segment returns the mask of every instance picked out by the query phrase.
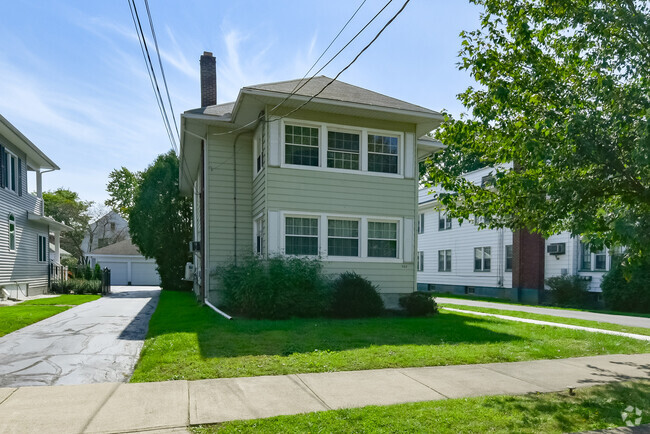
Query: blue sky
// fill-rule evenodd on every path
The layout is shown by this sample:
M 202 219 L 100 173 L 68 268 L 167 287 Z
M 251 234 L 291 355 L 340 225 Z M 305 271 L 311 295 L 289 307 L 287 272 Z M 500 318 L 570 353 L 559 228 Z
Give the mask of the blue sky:
M 93 1 L 81 0 L 7 2 L 0 17 L 0 40 L 4 41 L 0 55 L 0 112 L 59 165 L 62 170 L 44 175 L 44 189 L 65 187 L 78 192 L 83 199 L 102 203 L 107 197 L 105 189 L 108 174 L 112 169 L 125 166 L 132 170 L 141 170 L 170 147 L 144 64 L 126 0 Z M 180 112 L 200 106 L 198 60 L 203 51 L 212 51 L 217 59 L 218 103 L 233 101 L 242 86 L 298 78 L 304 75 L 363 0 L 265 0 L 247 1 L 149 0 L 177 121 Z M 435 110 L 445 109 L 456 116 L 463 111 L 455 96 L 473 83 L 468 74 L 457 70 L 460 31 L 478 28 L 480 9 L 466 1 L 412 0 L 405 10 L 351 68 L 341 75 L 340 80 Z M 403 0 L 394 0 L 382 15 L 321 74 L 333 77 L 369 42 L 379 29 L 402 6 Z M 323 59 L 328 59 L 340 48 L 385 4 L 385 0 L 367 0 L 357 15 Z M 148 28 L 143 0 L 135 0 L 146 32 Z

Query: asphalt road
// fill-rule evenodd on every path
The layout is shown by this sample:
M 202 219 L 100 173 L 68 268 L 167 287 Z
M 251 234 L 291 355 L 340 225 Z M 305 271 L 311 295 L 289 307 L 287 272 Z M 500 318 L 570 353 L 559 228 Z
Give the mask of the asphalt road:
M 445 305 L 460 305 L 481 307 L 504 310 L 526 312 L 561 317 L 603 322 L 627 326 L 650 328 L 650 318 L 632 316 L 607 314 L 592 312 L 527 306 L 516 305 L 483 301 L 458 299 L 441 297 L 436 297 L 436 302 Z
M 78 306 L 0 338 L 0 387 L 83 384 L 106 382 L 126 382 L 131 376 L 147 333 L 149 321 L 157 305 L 160 292 L 159 287 L 138 287 L 118 286 L 113 288 L 113 293 L 98 300 Z

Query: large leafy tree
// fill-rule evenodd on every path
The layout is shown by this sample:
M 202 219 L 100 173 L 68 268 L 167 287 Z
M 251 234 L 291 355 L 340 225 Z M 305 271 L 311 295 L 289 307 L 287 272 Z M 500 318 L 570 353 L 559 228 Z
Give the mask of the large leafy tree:
M 79 197 L 77 193 L 67 189 L 60 188 L 56 190 L 43 193 L 44 206 L 45 214 L 53 218 L 57 221 L 72 227 L 71 231 L 63 232 L 61 236 L 61 247 L 78 259 L 83 257 L 83 253 L 81 245 L 87 229 L 90 217 L 88 214 L 88 209 L 92 204 L 92 202 L 82 201 Z
M 175 153 L 171 152 L 161 155 L 142 174 L 142 179 L 129 214 L 129 230 L 133 241 L 145 257 L 155 258 L 163 289 L 180 289 L 185 286 L 182 281 L 185 264 L 191 259 L 188 246 L 192 236 L 191 222 L 192 218 L 191 200 L 180 195 L 179 186 L 179 160 Z
M 428 162 L 428 181 L 441 185 L 448 193 L 439 194 L 440 201 L 460 218 L 468 218 L 472 215 L 490 216 L 488 225 L 495 227 L 526 228 L 546 236 L 562 231 L 584 235 L 596 245 L 626 245 L 632 258 L 650 255 L 650 7 L 648 3 L 634 0 L 471 0 L 484 8 L 480 29 L 463 33 L 460 68 L 469 72 L 480 85 L 466 90 L 459 97 L 470 113 L 458 119 L 448 118 L 436 136 L 449 147 Z M 461 175 L 477 165 L 495 167 L 494 178 L 482 186 L 467 182 Z
M 134 199 L 137 195 L 139 186 L 141 182 L 141 172 L 132 172 L 124 166 L 119 169 L 114 169 L 109 175 L 109 182 L 107 185 L 107 191 L 110 197 L 105 201 L 105 205 L 114 210 L 127 220 L 130 212 L 134 204 Z

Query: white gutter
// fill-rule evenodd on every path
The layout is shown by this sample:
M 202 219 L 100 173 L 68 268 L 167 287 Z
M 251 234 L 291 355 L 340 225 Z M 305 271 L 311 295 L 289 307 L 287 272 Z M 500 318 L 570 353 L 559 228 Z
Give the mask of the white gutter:
M 219 309 L 212 304 L 208 301 L 207 296 L 204 300 L 204 303 L 207 305 L 217 313 L 229 320 L 230 320 L 234 319 L 229 315 Z

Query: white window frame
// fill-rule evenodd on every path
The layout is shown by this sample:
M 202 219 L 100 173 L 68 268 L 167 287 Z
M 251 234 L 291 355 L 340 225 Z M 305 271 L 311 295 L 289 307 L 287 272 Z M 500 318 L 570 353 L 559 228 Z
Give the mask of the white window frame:
M 375 223 L 396 223 L 396 257 L 382 257 L 366 256 L 373 259 L 399 259 L 401 250 L 400 241 L 402 239 L 401 234 L 400 222 L 395 220 L 375 219 L 368 219 L 366 225 L 366 235 L 365 244 L 367 250 L 368 242 L 371 240 L 367 234 L 368 232 L 368 223 L 372 222 Z M 372 239 L 375 240 L 387 240 L 385 239 Z
M 281 215 L 281 219 L 280 222 L 282 230 L 281 245 L 281 250 L 283 254 L 287 256 L 311 258 L 321 256 L 322 242 L 322 220 L 318 214 L 296 213 L 287 213 Z M 316 237 L 317 241 L 317 254 L 313 255 L 299 255 L 286 253 L 286 218 L 300 218 L 317 219 L 317 233 Z M 304 236 L 307 237 L 315 237 L 313 236 Z M 295 236 L 290 234 L 287 236 Z
M 348 172 L 360 172 L 363 168 L 363 142 L 361 130 L 334 126 L 327 127 L 329 126 L 323 125 L 323 147 L 325 148 L 324 157 L 324 168 L 329 170 L 333 169 Z M 359 165 L 358 169 L 349 169 L 333 168 L 328 166 L 327 155 L 330 150 L 329 147 L 329 132 L 355 134 L 359 136 L 359 149 L 358 153 L 359 159 Z M 333 150 L 333 152 L 340 152 L 353 154 L 352 152 L 337 150 Z
M 453 267 L 452 260 L 452 250 L 450 249 L 440 249 L 442 250 L 438 250 L 438 272 L 451 272 Z M 443 263 L 444 265 L 442 269 L 440 267 L 440 254 L 442 251 L 444 259 Z M 447 259 L 449 256 L 449 267 L 447 267 Z
M 512 267 L 514 260 L 514 253 L 513 246 L 514 245 L 510 244 L 504 246 L 504 271 L 507 272 L 512 272 Z M 510 247 L 511 255 L 511 267 L 509 268 L 507 267 L 508 257 L 508 247 Z
M 49 247 L 48 237 L 39 234 L 37 237 L 37 259 L 39 263 L 43 263 L 47 262 L 47 255 Z
M 424 271 L 424 251 L 418 251 L 417 256 L 417 271 L 421 271 L 420 272 Z
M 361 246 L 362 224 L 361 219 L 355 218 L 340 217 L 336 217 L 329 215 L 325 217 L 326 227 L 326 232 L 327 242 L 325 250 L 327 256 L 331 258 L 333 257 L 338 258 L 360 258 L 362 251 Z M 329 255 L 329 238 L 348 239 L 353 239 L 353 237 L 338 237 L 329 235 L 329 224 L 330 220 L 345 221 L 353 221 L 357 222 L 358 226 L 357 246 L 358 256 Z
M 266 135 L 265 133 L 266 123 L 263 122 L 258 129 L 253 140 L 253 179 L 257 178 L 260 173 L 264 171 L 265 165 L 265 154 L 264 150 L 265 146 L 265 139 Z M 258 157 L 260 160 L 260 166 L 258 169 Z
M 18 173 L 18 157 L 13 153 L 6 148 L 5 149 L 5 155 L 6 159 L 5 164 L 5 174 L 2 176 L 6 176 L 6 180 L 5 189 L 6 189 L 18 195 L 20 183 L 18 177 L 22 175 Z M 12 176 L 14 182 L 15 188 L 12 188 Z M 12 162 L 12 157 L 13 159 L 13 165 Z
M 253 250 L 254 254 L 260 257 L 265 257 L 265 245 L 266 241 L 265 236 L 265 223 L 264 214 L 260 213 L 254 218 L 253 223 Z M 262 237 L 261 238 L 261 249 L 262 250 L 258 251 L 258 236 Z M 261 224 L 261 228 L 259 227 Z
M 403 248 L 404 250 L 404 219 L 400 218 L 381 216 L 356 215 L 333 213 L 321 213 L 284 210 L 279 212 L 279 251 L 286 256 L 286 217 L 319 218 L 319 256 L 324 260 L 331 262 L 370 262 L 403 263 L 404 259 Z M 356 220 L 360 221 L 360 235 L 359 239 L 360 247 L 360 253 L 359 257 L 328 256 L 327 251 L 328 241 L 327 222 L 329 218 L 337 220 L 343 220 L 345 219 Z M 368 221 L 397 223 L 397 258 L 368 257 L 367 253 Z M 276 229 L 268 227 L 269 232 Z
M 418 216 L 418 224 L 417 233 L 419 234 L 423 234 L 425 231 L 425 214 L 424 212 L 420 212 Z
M 279 145 L 280 149 L 280 168 L 287 168 L 364 175 L 405 179 L 405 136 L 404 132 L 377 129 L 357 128 L 347 125 L 319 122 L 312 122 L 287 118 L 279 119 L 280 139 Z M 307 127 L 319 129 L 319 166 L 312 166 L 285 163 L 286 157 L 285 126 L 287 125 Z M 328 132 L 331 128 L 332 131 L 354 133 L 360 135 L 360 165 L 359 170 L 332 168 L 327 167 Z M 372 172 L 368 171 L 368 134 L 375 135 L 380 135 L 394 137 L 398 138 L 398 173 L 394 173 Z M 412 161 L 408 164 L 414 164 Z
M 8 216 L 8 238 L 9 242 L 8 247 L 10 252 L 15 252 L 16 250 L 15 245 L 16 247 L 16 222 L 14 214 L 10 213 Z M 13 230 L 12 228 L 13 225 Z
M 482 246 L 480 247 L 475 247 L 473 250 L 473 254 L 472 259 L 474 272 L 492 272 L 492 251 L 491 246 Z M 485 268 L 485 249 L 490 249 L 490 268 L 488 269 Z M 481 268 L 479 269 L 476 268 L 476 251 L 480 249 L 481 255 Z
M 438 231 L 442 231 L 451 230 L 453 226 L 453 218 L 449 217 L 447 213 L 439 210 L 438 215 Z M 444 228 L 440 228 L 440 222 L 444 220 Z

